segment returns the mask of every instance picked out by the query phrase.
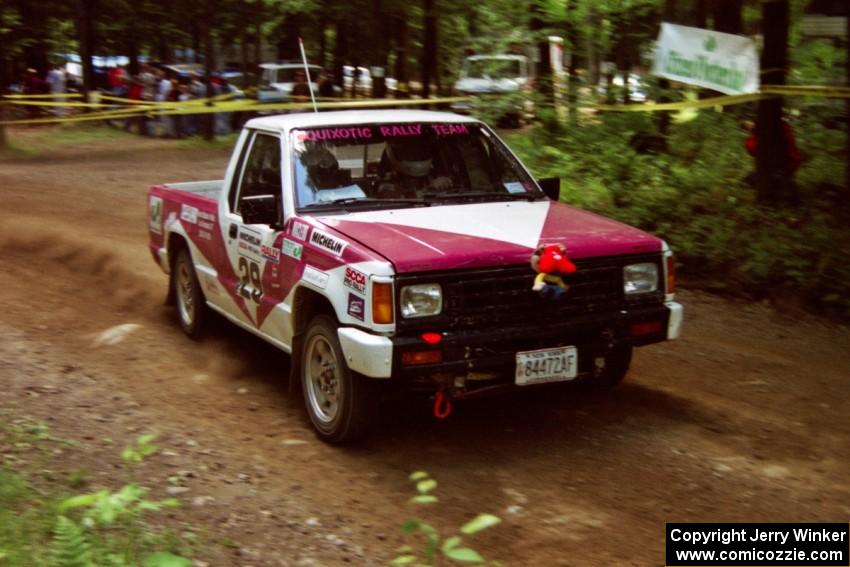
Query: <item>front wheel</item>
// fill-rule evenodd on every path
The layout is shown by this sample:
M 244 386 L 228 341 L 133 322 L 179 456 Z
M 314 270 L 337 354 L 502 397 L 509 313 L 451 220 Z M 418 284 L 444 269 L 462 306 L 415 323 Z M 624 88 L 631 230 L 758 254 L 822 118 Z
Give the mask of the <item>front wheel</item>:
M 199 284 L 189 250 L 184 247 L 179 250 L 172 269 L 171 282 L 176 303 L 180 325 L 185 334 L 191 338 L 196 339 L 202 335 L 206 313 L 206 306 L 204 297 Z
M 367 431 L 377 415 L 379 399 L 376 385 L 368 378 L 351 371 L 346 364 L 337 335 L 337 323 L 331 316 L 319 315 L 311 321 L 303 340 L 300 356 L 301 383 L 308 415 L 319 437 L 329 443 L 341 443 L 359 438 Z
M 626 375 L 629 369 L 632 357 L 633 348 L 630 346 L 623 346 L 613 349 L 605 358 L 605 369 L 601 376 L 597 377 L 594 382 L 599 387 L 605 389 L 612 388 L 622 382 Z

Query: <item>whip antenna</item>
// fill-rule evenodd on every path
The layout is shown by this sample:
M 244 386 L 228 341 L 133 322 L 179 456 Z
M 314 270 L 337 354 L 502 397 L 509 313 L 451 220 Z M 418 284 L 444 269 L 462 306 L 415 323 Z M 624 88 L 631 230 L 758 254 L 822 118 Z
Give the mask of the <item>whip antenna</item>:
M 299 36 L 299 45 L 302 58 L 306 74 L 308 86 L 310 93 L 312 104 L 313 104 L 314 112 L 318 112 L 318 111 L 312 85 L 312 82 L 308 65 L 303 44 L 303 42 Z

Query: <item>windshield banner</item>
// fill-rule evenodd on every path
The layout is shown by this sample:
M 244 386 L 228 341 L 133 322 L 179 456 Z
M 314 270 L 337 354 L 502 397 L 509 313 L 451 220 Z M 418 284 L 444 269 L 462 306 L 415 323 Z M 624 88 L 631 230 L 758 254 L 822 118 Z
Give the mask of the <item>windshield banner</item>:
M 757 92 L 759 88 L 759 62 L 755 44 L 751 39 L 741 36 L 667 23 L 662 23 L 655 53 L 653 73 L 662 77 L 718 91 L 729 95 L 751 93 Z

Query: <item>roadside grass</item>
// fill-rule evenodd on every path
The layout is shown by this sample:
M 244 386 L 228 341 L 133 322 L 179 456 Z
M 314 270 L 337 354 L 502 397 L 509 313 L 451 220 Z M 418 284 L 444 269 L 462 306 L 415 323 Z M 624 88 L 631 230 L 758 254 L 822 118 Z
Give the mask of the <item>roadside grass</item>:
M 237 140 L 238 132 L 219 136 L 210 141 L 206 141 L 200 136 L 187 137 L 179 140 L 162 138 L 144 138 L 134 133 L 125 131 L 117 121 L 112 127 L 101 122 L 93 123 L 73 123 L 32 127 L 6 128 L 7 146 L 0 149 L 0 161 L 15 161 L 44 159 L 62 151 L 95 148 L 121 149 L 130 148 L 135 151 L 155 150 L 165 148 L 177 150 L 230 150 Z
M 6 419 L 7 415 L 0 415 L 7 424 L 0 425 L 0 450 L 3 460 L 0 464 L 0 567 L 126 567 L 140 565 L 147 567 L 189 567 L 192 563 L 184 556 L 191 555 L 198 540 L 190 534 L 178 534 L 148 521 L 148 515 L 180 505 L 175 499 L 153 500 L 147 498 L 148 490 L 135 482 L 136 470 L 145 458 L 157 452 L 151 435 L 143 435 L 121 453 L 126 484 L 114 490 L 103 488 L 95 492 L 78 492 L 90 483 L 81 469 L 73 469 L 64 476 L 51 469 L 54 452 L 67 453 L 76 443 L 53 437 L 45 423 L 26 418 Z

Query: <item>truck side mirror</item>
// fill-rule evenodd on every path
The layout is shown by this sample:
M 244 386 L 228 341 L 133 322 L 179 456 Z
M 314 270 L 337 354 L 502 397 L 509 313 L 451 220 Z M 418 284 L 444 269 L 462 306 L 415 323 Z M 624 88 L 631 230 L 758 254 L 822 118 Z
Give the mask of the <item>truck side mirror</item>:
M 277 195 L 269 194 L 267 195 L 260 195 L 246 196 L 240 199 L 240 211 L 244 224 L 253 224 L 276 225 L 280 220 L 279 198 Z
M 545 195 L 554 201 L 559 201 L 560 193 L 560 178 L 558 177 L 542 178 L 538 180 L 538 184 Z

